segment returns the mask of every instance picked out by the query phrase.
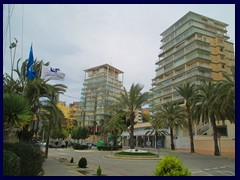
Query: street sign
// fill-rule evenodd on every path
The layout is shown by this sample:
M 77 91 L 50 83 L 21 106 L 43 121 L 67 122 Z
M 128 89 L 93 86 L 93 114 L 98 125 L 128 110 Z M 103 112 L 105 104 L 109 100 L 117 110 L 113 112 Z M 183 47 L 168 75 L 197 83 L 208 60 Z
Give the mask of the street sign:
M 151 146 L 151 142 L 149 141 L 147 141 L 146 144 L 147 146 Z
M 115 142 L 111 141 L 108 143 L 112 146 L 115 144 L 113 143 Z

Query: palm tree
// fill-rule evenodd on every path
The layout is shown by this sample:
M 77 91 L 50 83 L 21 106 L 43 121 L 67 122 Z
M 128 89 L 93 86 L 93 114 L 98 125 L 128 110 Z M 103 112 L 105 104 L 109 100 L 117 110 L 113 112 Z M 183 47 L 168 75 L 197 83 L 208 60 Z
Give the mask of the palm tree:
M 190 143 L 191 153 L 194 153 L 195 151 L 194 147 L 193 132 L 192 126 L 191 111 L 190 113 L 191 107 L 191 100 L 194 94 L 195 90 L 195 85 L 188 82 L 183 84 L 182 84 L 178 87 L 176 89 L 179 94 L 184 98 L 186 110 L 188 118 L 188 127 L 190 139 Z
M 161 123 L 163 127 L 167 127 L 170 128 L 171 147 L 172 150 L 175 150 L 175 147 L 173 139 L 174 138 L 173 133 L 173 129 L 179 126 L 179 127 L 183 128 L 187 126 L 187 122 L 185 118 L 186 118 L 185 109 L 182 107 L 178 105 L 176 105 L 172 102 L 168 102 L 164 104 L 163 104 L 161 109 L 160 109 Z
M 153 127 L 149 128 L 151 127 L 148 127 L 144 129 L 149 131 L 146 132 L 147 137 L 149 135 L 150 135 L 154 134 L 155 136 L 155 148 L 157 147 L 157 143 L 158 139 L 160 136 L 164 136 L 169 134 L 166 130 L 162 130 L 163 126 L 162 126 L 159 113 L 155 113 L 155 114 L 149 116 L 148 121 L 151 125 Z
M 211 81 L 207 81 L 198 86 L 197 89 L 194 99 L 193 114 L 196 119 L 200 119 L 200 118 L 204 121 L 208 122 L 210 120 L 213 130 L 214 150 L 214 155 L 219 156 L 220 154 L 217 137 L 217 129 L 216 122 L 222 114 L 219 108 L 221 103 L 219 100 L 217 103 L 216 99 L 218 95 L 216 92 L 217 92 L 217 86 Z
M 50 85 L 47 80 L 40 79 L 40 72 L 42 61 L 35 60 L 34 66 L 37 74 L 37 78 L 30 80 L 26 78 L 26 70 L 27 60 L 24 61 L 21 66 L 21 68 L 19 64 L 20 60 L 18 60 L 17 65 L 17 69 L 13 70 L 18 74 L 18 80 L 11 79 L 9 75 L 6 74 L 4 77 L 4 93 L 11 91 L 13 91 L 25 97 L 28 101 L 30 105 L 30 109 L 33 114 L 38 118 L 36 119 L 43 121 L 44 124 L 47 119 L 49 129 L 48 131 L 49 133 L 51 128 L 58 124 L 61 130 L 61 122 L 63 118 L 62 112 L 57 108 L 56 104 L 59 94 L 65 92 L 67 87 L 65 85 L 61 84 Z M 43 65 L 47 65 L 50 63 L 46 63 Z M 47 99 L 46 101 L 41 98 Z M 50 134 L 48 133 L 48 139 Z M 13 88 L 10 86 L 14 85 Z
M 130 148 L 132 149 L 135 147 L 134 142 L 135 142 L 134 137 L 134 124 L 135 114 L 136 110 L 139 110 L 148 100 L 148 94 L 147 92 L 141 93 L 142 89 L 143 91 L 143 86 L 139 84 L 132 84 L 129 93 L 124 87 L 124 91 L 121 94 L 119 98 L 117 98 L 117 102 L 116 107 L 120 110 L 124 111 L 127 116 L 127 119 L 130 123 L 130 127 L 129 131 L 130 137 Z
M 20 95 L 12 93 L 11 94 L 7 93 L 5 93 L 3 97 L 3 113 L 4 129 L 5 133 L 12 133 L 12 130 L 15 126 L 15 128 L 21 128 L 32 120 L 32 113 L 30 109 L 30 107 L 26 98 L 25 98 Z M 6 140 L 8 140 L 7 138 L 7 134 L 5 134 Z
M 65 92 L 65 85 L 58 84 L 54 85 L 47 85 L 46 87 L 46 91 L 41 95 L 47 99 L 45 100 L 40 102 L 41 111 L 38 112 L 41 113 L 42 113 L 42 118 L 39 118 L 43 120 L 46 125 L 46 122 L 48 126 L 46 147 L 45 154 L 46 158 L 48 155 L 48 147 L 50 135 L 50 133 L 53 128 L 54 127 L 58 127 L 61 133 L 62 131 L 61 126 L 64 118 L 64 114 L 63 113 L 57 106 L 57 101 L 59 93 L 61 93 Z
M 106 127 L 103 132 L 105 134 L 109 133 L 111 134 L 111 138 L 113 141 L 115 146 L 117 143 L 117 139 L 122 132 L 127 129 L 127 127 L 124 120 L 121 115 L 122 114 L 115 114 L 115 115 L 111 117 L 111 118 L 106 121 L 107 126 Z
M 231 122 L 235 123 L 235 77 L 234 66 L 231 67 L 232 75 L 234 76 L 231 76 L 228 74 L 224 72 L 223 75 L 224 76 L 226 80 L 219 81 L 216 86 L 217 86 L 217 91 L 218 97 L 217 95 L 216 101 L 218 101 L 222 102 L 220 105 L 220 110 L 230 121 Z

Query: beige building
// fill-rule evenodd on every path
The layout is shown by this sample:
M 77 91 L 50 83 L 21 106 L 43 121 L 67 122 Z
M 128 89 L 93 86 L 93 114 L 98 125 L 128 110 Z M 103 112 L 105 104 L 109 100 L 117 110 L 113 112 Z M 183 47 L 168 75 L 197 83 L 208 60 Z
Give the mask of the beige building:
M 234 50 L 233 43 L 229 40 L 230 38 L 227 33 L 227 28 L 228 24 L 193 12 L 189 12 L 171 26 L 161 33 L 161 43 L 162 43 L 156 64 L 156 76 L 152 81 L 152 87 L 153 97 L 151 100 L 151 105 L 156 108 L 169 101 L 173 101 L 177 103 L 183 104 L 184 100 L 175 89 L 181 84 L 185 82 L 190 82 L 198 84 L 202 81 L 211 80 L 218 81 L 223 79 L 222 73 L 226 72 L 230 74 L 230 69 L 232 65 L 235 65 Z M 201 124 L 199 125 L 195 125 L 195 143 L 196 149 L 210 147 L 205 145 L 201 146 L 200 144 L 207 141 L 212 143 L 212 129 L 209 124 Z M 231 124 L 228 121 L 224 124 L 218 124 L 218 131 L 225 140 L 230 144 L 235 144 L 235 126 Z M 189 144 L 188 131 L 177 128 L 175 131 L 175 138 L 176 147 L 185 149 L 189 148 Z M 166 143 L 167 148 L 170 143 Z
M 161 40 L 162 44 L 160 48 L 161 50 L 156 63 L 156 76 L 153 80 L 152 87 L 153 85 L 152 91 L 154 94 L 152 101 L 153 106 L 156 107 L 169 101 L 173 101 L 183 103 L 182 97 L 174 89 L 184 82 L 193 82 L 197 84 L 203 81 L 211 79 L 217 81 L 223 79 L 222 72 L 226 72 L 230 73 L 230 67 L 235 64 L 233 43 L 228 41 L 230 37 L 227 34 L 227 24 L 192 12 L 189 12 L 180 19 L 161 34 L 162 38 Z

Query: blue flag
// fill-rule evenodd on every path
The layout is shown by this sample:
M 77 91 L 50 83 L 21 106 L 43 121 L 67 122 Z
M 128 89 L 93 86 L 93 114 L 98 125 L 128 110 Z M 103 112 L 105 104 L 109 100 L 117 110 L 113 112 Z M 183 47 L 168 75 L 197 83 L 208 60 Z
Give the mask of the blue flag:
M 34 70 L 34 60 L 32 48 L 32 45 L 31 45 L 29 57 L 27 67 L 27 78 L 29 79 L 33 79 L 37 77 L 37 76 Z

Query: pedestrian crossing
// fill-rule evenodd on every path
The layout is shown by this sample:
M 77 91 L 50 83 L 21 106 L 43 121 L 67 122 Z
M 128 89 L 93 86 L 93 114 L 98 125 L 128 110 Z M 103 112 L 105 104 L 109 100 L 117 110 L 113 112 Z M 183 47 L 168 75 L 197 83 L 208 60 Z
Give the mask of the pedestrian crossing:
M 226 170 L 230 167 L 226 166 L 222 166 L 220 167 L 209 168 L 201 169 L 190 169 L 190 170 L 192 174 L 192 176 L 235 176 L 235 172 L 228 170 Z

